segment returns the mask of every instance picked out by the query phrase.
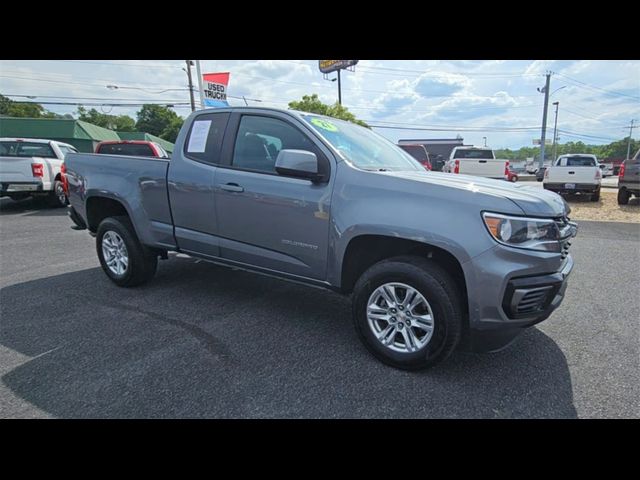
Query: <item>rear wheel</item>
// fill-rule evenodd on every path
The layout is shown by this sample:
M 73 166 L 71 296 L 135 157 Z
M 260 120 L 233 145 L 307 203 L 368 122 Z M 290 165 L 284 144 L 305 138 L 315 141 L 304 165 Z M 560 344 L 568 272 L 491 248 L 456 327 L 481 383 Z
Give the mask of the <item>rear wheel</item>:
M 625 188 L 618 189 L 617 202 L 620 205 L 627 205 L 630 199 L 631 195 L 629 191 Z
M 66 206 L 68 203 L 67 197 L 64 191 L 63 183 L 57 179 L 54 183 L 54 187 L 52 192 L 48 198 L 48 203 L 50 207 L 58 208 Z
M 590 199 L 592 202 L 596 202 L 600 200 L 600 189 L 599 189 L 594 193 L 592 194 Z
M 407 256 L 384 260 L 370 267 L 360 278 L 354 287 L 353 304 L 353 318 L 357 332 L 367 349 L 382 362 L 401 369 L 414 370 L 433 366 L 447 358 L 459 343 L 462 322 L 461 297 L 453 279 L 438 265 L 421 257 Z
M 133 287 L 149 281 L 155 274 L 157 267 L 157 256 L 139 242 L 129 218 L 123 216 L 107 218 L 100 223 L 96 236 L 97 253 L 103 270 L 112 281 L 119 286 L 126 287 Z

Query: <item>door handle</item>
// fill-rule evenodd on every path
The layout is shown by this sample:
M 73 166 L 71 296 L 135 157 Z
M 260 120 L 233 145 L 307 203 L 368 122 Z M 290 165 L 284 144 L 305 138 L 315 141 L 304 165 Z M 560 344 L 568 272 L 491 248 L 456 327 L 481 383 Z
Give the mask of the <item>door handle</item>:
M 479 163 L 487 163 L 487 160 L 479 160 Z
M 229 183 L 225 184 L 220 184 L 219 187 L 223 190 L 231 192 L 243 192 L 244 188 L 235 183 Z
M 575 174 L 575 172 L 573 171 L 569 171 L 568 174 Z

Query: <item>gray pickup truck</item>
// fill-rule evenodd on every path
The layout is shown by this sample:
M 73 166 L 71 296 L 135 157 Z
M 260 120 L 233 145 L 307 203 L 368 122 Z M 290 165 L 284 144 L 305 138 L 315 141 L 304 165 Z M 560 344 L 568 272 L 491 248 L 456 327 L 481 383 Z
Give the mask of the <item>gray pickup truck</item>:
M 96 238 L 98 258 L 106 275 L 119 286 L 136 286 L 153 278 L 159 257 L 165 259 L 171 250 L 218 263 L 351 294 L 354 325 L 365 346 L 380 360 L 397 368 L 416 369 L 433 365 L 448 357 L 457 346 L 475 351 L 493 351 L 508 345 L 522 330 L 547 318 L 563 299 L 573 261 L 568 251 L 578 227 L 568 219 L 568 204 L 556 193 L 502 181 L 428 171 L 400 148 L 366 128 L 320 115 L 275 109 L 246 107 L 199 110 L 186 119 L 170 159 L 83 154 L 67 154 L 66 167 L 71 219 L 75 229 L 88 229 Z

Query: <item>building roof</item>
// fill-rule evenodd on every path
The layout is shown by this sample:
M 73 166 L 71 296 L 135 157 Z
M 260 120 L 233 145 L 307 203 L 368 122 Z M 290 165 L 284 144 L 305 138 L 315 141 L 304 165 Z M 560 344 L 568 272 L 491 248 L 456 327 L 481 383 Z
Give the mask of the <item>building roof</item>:
M 120 139 L 117 133 L 111 130 L 78 120 L 66 119 L 33 118 L 11 117 L 0 117 L 0 135 L 4 136 L 46 138 L 57 138 L 91 140 L 95 141 L 112 140 L 118 140 Z
M 154 142 L 158 144 L 168 152 L 172 153 L 174 148 L 174 144 L 161 138 L 154 135 L 143 132 L 128 132 L 116 131 L 121 140 L 134 140 L 147 141 Z

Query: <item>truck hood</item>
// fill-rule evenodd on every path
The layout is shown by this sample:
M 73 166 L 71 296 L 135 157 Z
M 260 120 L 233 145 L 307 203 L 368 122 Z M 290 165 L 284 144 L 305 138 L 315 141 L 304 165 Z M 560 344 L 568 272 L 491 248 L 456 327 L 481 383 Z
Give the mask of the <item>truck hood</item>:
M 523 184 L 466 175 L 462 175 L 438 172 L 397 172 L 378 172 L 388 176 L 449 188 L 453 188 L 508 199 L 517 205 L 526 215 L 556 217 L 568 215 L 570 209 L 567 203 L 557 194 L 532 185 Z

